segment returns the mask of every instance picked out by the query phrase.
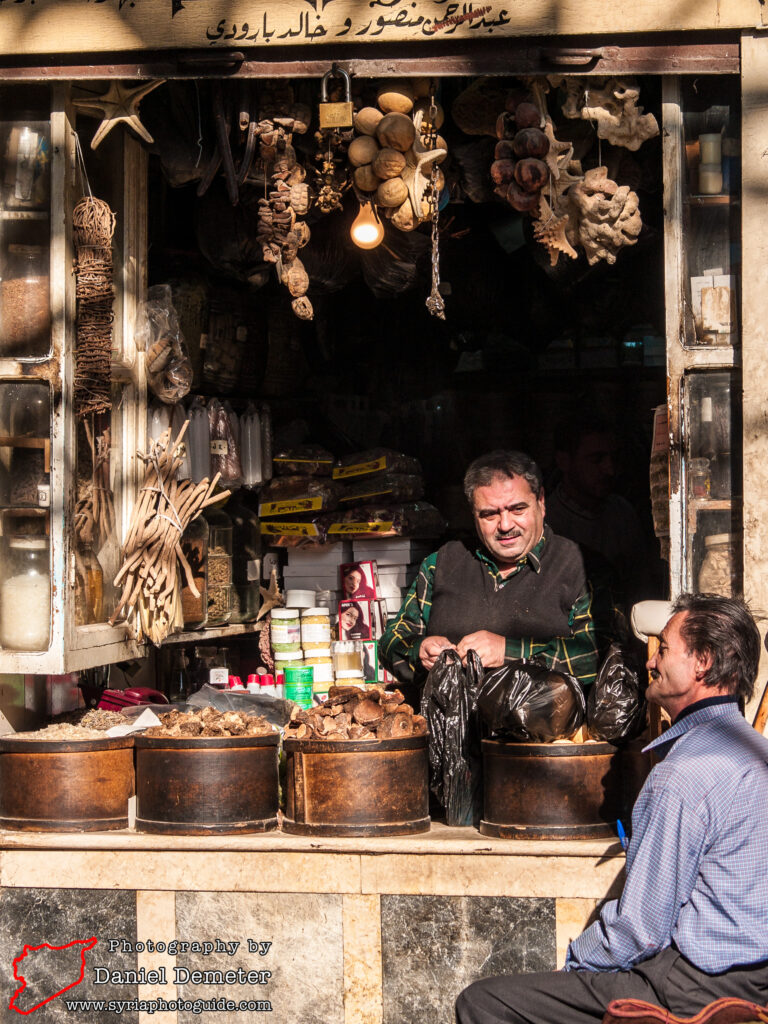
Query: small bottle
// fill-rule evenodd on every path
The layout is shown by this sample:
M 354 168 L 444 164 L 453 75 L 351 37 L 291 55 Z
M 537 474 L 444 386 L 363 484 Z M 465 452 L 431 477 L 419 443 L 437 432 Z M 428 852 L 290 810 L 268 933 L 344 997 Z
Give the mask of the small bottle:
M 181 703 L 186 701 L 189 695 L 189 680 L 186 659 L 183 649 L 178 649 L 173 652 L 173 659 L 167 686 L 167 695 L 170 703 Z

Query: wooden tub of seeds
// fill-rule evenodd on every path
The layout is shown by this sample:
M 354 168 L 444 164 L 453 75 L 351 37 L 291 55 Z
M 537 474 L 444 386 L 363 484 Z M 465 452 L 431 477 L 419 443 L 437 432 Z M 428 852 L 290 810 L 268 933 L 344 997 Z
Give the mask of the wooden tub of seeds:
M 128 827 L 128 802 L 134 791 L 133 737 L 109 738 L 104 733 L 86 729 L 80 731 L 93 734 L 87 738 L 40 739 L 27 737 L 45 734 L 22 734 L 0 738 L 0 828 L 28 831 L 83 832 L 123 829 Z M 78 736 L 76 727 L 70 735 Z
M 278 792 L 278 753 L 279 733 L 265 719 L 240 712 L 220 712 L 206 707 L 197 713 L 172 711 L 160 716 L 161 720 L 172 724 L 164 730 L 159 726 L 136 738 L 136 829 L 143 832 L 183 835 L 236 834 L 265 832 L 277 828 Z M 195 716 L 201 728 L 193 726 Z
M 331 687 L 326 704 L 308 711 L 296 710 L 283 740 L 286 759 L 286 808 L 280 828 L 289 833 L 316 836 L 386 836 L 411 834 L 430 830 L 426 721 L 403 702 L 402 694 L 373 687 L 365 692 L 356 687 Z

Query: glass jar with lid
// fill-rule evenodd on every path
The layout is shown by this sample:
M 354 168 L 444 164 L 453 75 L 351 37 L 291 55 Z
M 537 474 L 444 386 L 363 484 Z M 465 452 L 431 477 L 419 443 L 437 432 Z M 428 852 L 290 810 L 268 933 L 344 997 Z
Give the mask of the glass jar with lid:
M 51 310 L 50 297 L 49 252 L 46 246 L 9 244 L 0 284 L 0 357 L 13 358 L 44 358 L 50 351 Z
M 208 565 L 208 593 L 207 606 L 208 616 L 207 627 L 226 624 L 229 620 L 232 612 L 232 524 L 230 518 L 219 509 L 207 509 L 205 515 L 209 528 Z
M 8 537 L 2 566 L 0 590 L 0 646 L 7 649 L 35 652 L 48 650 L 50 642 L 51 618 L 51 591 L 49 545 L 47 536 L 13 535 Z

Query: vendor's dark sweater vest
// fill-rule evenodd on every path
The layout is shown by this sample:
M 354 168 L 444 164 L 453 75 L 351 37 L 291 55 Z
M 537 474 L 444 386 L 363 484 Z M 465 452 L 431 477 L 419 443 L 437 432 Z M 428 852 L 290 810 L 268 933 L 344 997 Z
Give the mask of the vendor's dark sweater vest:
M 540 641 L 571 634 L 569 615 L 571 608 L 586 586 L 586 578 L 581 552 L 575 543 L 554 534 L 545 526 L 546 541 L 542 550 L 540 573 L 527 564 L 499 589 L 487 566 L 460 541 L 449 542 L 438 550 L 427 634 L 447 637 L 453 644 L 474 631 L 487 630 L 505 637 L 530 638 Z

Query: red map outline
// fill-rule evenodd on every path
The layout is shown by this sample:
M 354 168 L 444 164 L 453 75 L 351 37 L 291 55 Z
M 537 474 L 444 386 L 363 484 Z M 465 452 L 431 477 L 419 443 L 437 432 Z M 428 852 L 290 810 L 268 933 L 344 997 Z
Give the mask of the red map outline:
M 14 993 L 9 1004 L 9 1008 L 20 1014 L 27 1015 L 79 984 L 83 981 L 85 970 L 85 953 L 96 945 L 98 939 L 94 936 L 89 939 L 79 940 L 74 940 L 62 946 L 54 946 L 47 943 L 43 943 L 37 946 L 31 946 L 25 945 L 21 954 L 13 960 L 13 969 L 14 979 L 21 982 L 20 986 Z M 26 987 L 26 980 L 23 975 L 16 974 L 18 965 L 29 953 L 43 949 L 56 951 L 70 948 L 76 945 L 84 946 L 81 952 L 81 971 L 78 979 L 27 1010 L 23 1010 L 14 1005 L 17 998 L 22 994 Z

